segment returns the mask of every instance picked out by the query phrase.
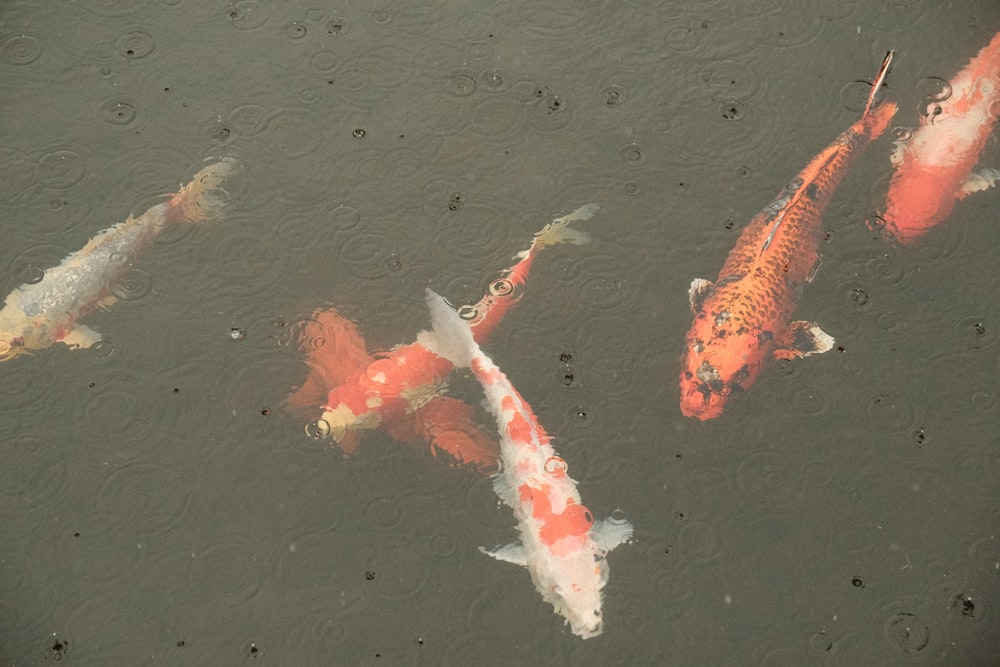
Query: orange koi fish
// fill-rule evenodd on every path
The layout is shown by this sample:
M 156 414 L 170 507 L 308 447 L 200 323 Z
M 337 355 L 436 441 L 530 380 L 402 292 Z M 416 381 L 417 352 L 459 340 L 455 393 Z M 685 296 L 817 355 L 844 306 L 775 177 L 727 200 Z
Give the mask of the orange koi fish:
M 822 215 L 852 161 L 876 138 L 884 132 L 897 109 L 893 101 L 880 101 L 877 94 L 886 77 L 893 53 L 888 53 L 884 60 L 860 118 L 818 155 L 747 225 L 725 262 L 715 283 L 695 278 L 688 293 L 695 318 L 686 338 L 680 377 L 680 408 L 683 415 L 705 420 L 720 416 L 730 396 L 748 389 L 773 358 L 791 359 L 830 350 L 834 341 L 813 322 L 790 321 L 805 284 L 811 280 L 819 264 L 818 247 Z
M 951 93 L 948 98 L 932 106 L 930 113 L 923 117 L 920 126 L 908 140 L 898 140 L 891 160 L 896 167 L 887 195 L 884 217 L 886 227 L 901 243 L 908 243 L 920 237 L 929 229 L 949 216 L 957 199 L 994 186 L 1000 177 L 1000 170 L 985 168 L 974 170 L 1000 112 L 1000 32 L 950 82 Z
M 220 185 L 238 166 L 236 160 L 226 159 L 205 167 L 196 174 L 192 181 L 170 196 L 168 200 L 152 207 L 137 218 L 130 215 L 127 220 L 98 233 L 81 249 L 68 255 L 58 266 L 46 270 L 40 282 L 20 285 L 10 293 L 0 314 L 0 361 L 10 360 L 22 353 L 44 349 L 59 342 L 73 349 L 90 347 L 102 338 L 97 331 L 77 321 L 98 306 L 107 308 L 117 300 L 109 287 L 130 269 L 137 255 L 150 244 L 155 237 L 170 225 L 183 222 L 200 222 L 216 218 L 229 201 Z
M 527 567 L 538 592 L 569 624 L 574 634 L 586 639 L 600 635 L 603 631 L 602 592 L 609 575 L 606 554 L 632 535 L 632 525 L 626 521 L 595 521 L 591 512 L 582 504 L 576 482 L 568 475 L 566 462 L 557 455 L 530 406 L 502 372 L 480 348 L 468 324 L 438 295 L 428 290 L 427 299 L 431 314 L 433 332 L 420 332 L 418 342 L 459 367 L 469 367 L 481 384 L 499 429 L 502 469 L 492 480 L 499 499 L 514 510 L 520 542 L 483 552 L 495 558 Z
M 321 407 L 318 423 L 323 434 L 331 436 L 346 453 L 354 454 L 360 432 L 383 427 L 397 440 L 415 444 L 430 443 L 432 452 L 444 451 L 457 461 L 486 469 L 495 468 L 497 460 L 496 443 L 470 422 L 471 408 L 460 401 L 441 395 L 453 366 L 418 343 L 405 344 L 374 358 L 366 352 L 365 342 L 354 325 L 332 310 L 319 310 L 302 329 L 300 340 L 324 339 L 327 344 L 318 346 L 304 345 L 311 370 L 303 385 L 289 396 L 287 403 L 295 411 L 306 415 Z M 489 291 L 477 304 L 463 307 L 460 314 L 472 327 L 478 340 L 486 340 L 509 309 L 523 297 L 524 286 L 535 258 L 544 247 L 559 243 L 583 244 L 589 242 L 588 235 L 569 226 L 571 222 L 589 219 L 599 208 L 592 203 L 555 220 L 536 234 L 530 247 L 515 256 L 518 262 L 490 284 Z

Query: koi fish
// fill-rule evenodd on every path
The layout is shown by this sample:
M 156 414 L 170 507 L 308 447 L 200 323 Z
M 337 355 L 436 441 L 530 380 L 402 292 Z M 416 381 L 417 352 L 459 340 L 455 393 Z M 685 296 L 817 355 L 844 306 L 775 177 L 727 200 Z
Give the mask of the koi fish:
M 494 488 L 500 500 L 513 509 L 520 539 L 518 543 L 483 551 L 494 558 L 526 566 L 539 593 L 571 627 L 573 633 L 585 639 L 599 635 L 603 632 L 602 591 L 609 577 L 607 553 L 630 538 L 633 528 L 628 521 L 594 520 L 593 514 L 582 504 L 576 481 L 568 475 L 566 462 L 557 455 L 531 407 L 474 339 L 473 331 L 440 296 L 429 290 L 427 296 L 433 331 L 419 333 L 418 342 L 459 367 L 469 367 L 483 388 L 490 411 L 494 414 L 499 431 L 502 469 L 493 479 Z
M 720 416 L 730 396 L 748 389 L 773 358 L 790 359 L 828 351 L 835 341 L 814 323 L 790 320 L 806 283 L 810 281 L 819 265 L 818 244 L 823 213 L 854 158 L 885 131 L 896 110 L 895 102 L 877 100 L 877 94 L 885 79 L 894 52 L 889 52 L 883 61 L 861 117 L 810 162 L 744 230 L 726 260 L 715 283 L 700 278 L 693 281 L 688 295 L 695 318 L 686 338 L 680 377 L 680 408 L 683 415 L 704 420 Z
M 951 95 L 932 107 L 933 111 L 922 118 L 920 126 L 908 140 L 898 140 L 891 161 L 896 167 L 887 195 L 884 217 L 886 227 L 902 244 L 912 242 L 950 215 L 956 200 L 978 191 L 989 189 L 1000 179 L 1000 170 L 984 168 L 975 170 L 979 157 L 1000 114 L 1000 32 L 950 81 Z
M 323 338 L 326 344 L 317 346 L 303 345 L 311 371 L 302 386 L 289 396 L 287 403 L 294 411 L 305 414 L 321 406 L 322 412 L 317 421 L 348 455 L 356 451 L 360 432 L 383 427 L 398 440 L 415 444 L 430 443 L 432 452 L 444 451 L 460 463 L 472 464 L 484 469 L 495 468 L 497 460 L 496 445 L 490 437 L 470 424 L 471 408 L 460 401 L 441 395 L 453 365 L 417 343 L 403 345 L 373 357 L 367 353 L 364 340 L 355 326 L 331 309 L 316 311 L 302 329 L 300 341 Z M 488 293 L 476 304 L 462 307 L 460 313 L 473 329 L 477 340 L 486 341 L 500 320 L 522 298 L 525 284 L 536 256 L 543 248 L 560 243 L 584 244 L 590 241 L 588 234 L 570 227 L 570 223 L 590 219 L 599 207 L 591 203 L 553 221 L 536 234 L 529 248 L 515 255 L 516 263 L 491 282 Z
M 137 218 L 130 215 L 127 220 L 97 233 L 83 248 L 70 254 L 57 266 L 47 270 L 40 282 L 23 284 L 9 294 L 0 313 L 0 361 L 7 361 L 23 353 L 44 349 L 60 342 L 71 349 L 88 348 L 101 340 L 101 334 L 77 320 L 98 307 L 107 308 L 117 300 L 109 287 L 130 269 L 137 255 L 151 243 L 153 239 L 169 225 L 184 222 L 201 222 L 216 218 L 228 203 L 220 184 L 239 166 L 236 161 L 228 158 L 201 169 L 190 182 L 163 202 L 152 207 Z

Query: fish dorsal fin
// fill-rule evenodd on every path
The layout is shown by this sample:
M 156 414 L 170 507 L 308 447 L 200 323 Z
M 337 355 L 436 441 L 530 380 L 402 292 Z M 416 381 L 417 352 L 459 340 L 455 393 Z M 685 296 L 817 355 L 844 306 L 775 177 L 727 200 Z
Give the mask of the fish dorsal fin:
M 821 163 L 817 164 L 815 159 L 802 173 L 806 173 L 808 178 L 797 177 L 787 184 L 772 203 L 763 212 L 774 216 L 771 228 L 760 249 L 761 254 L 767 250 L 774 238 L 779 226 L 783 220 L 787 211 L 799 201 L 805 193 L 809 193 L 810 198 L 815 195 L 815 189 L 812 185 L 818 175 L 837 159 L 841 151 L 840 146 L 833 145 L 823 152 L 828 154 Z
M 714 284 L 709 280 L 701 278 L 694 278 L 689 289 L 689 299 L 692 311 L 696 313 L 700 310 L 702 305 L 711 292 L 714 288 Z
M 766 207 L 762 213 L 767 217 L 772 219 L 772 227 L 761 248 L 761 252 L 765 251 L 770 245 L 789 205 L 796 197 L 796 193 L 800 190 L 803 184 L 803 179 L 800 177 L 796 177 L 784 186 L 772 202 Z
M 492 549 L 487 549 L 480 547 L 481 552 L 498 560 L 509 562 L 521 566 L 527 567 L 527 557 L 525 547 L 520 543 L 512 543 L 504 546 L 497 546 Z

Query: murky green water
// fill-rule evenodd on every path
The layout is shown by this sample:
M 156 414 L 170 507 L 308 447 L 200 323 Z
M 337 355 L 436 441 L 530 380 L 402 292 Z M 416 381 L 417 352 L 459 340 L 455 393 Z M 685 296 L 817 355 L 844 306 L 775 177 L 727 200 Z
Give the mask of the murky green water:
M 0 10 L 0 226 L 0 288 L 3 294 L 185 181 L 211 156 L 238 156 L 246 170 L 228 187 L 233 203 L 218 222 L 169 231 L 137 260 L 130 299 L 86 317 L 107 343 L 89 352 L 54 348 L 0 366 L 0 660 L 5 664 L 420 664 L 989 665 L 997 661 L 998 360 L 997 191 L 972 196 L 920 245 L 898 250 L 865 227 L 889 183 L 891 137 L 875 142 L 842 184 L 825 218 L 824 262 L 795 317 L 817 321 L 845 349 L 773 367 L 717 421 L 688 421 L 678 412 L 678 358 L 691 320 L 687 292 L 692 277 L 714 278 L 744 224 L 854 118 L 885 51 L 898 51 L 888 88 L 901 104 L 895 124 L 915 127 L 927 77 L 950 78 L 1000 27 L 1000 10 L 986 2 L 908 2 L 414 3 L 228 2 L 83 0 L 72 3 L 6 2 Z M 288 331 L 319 306 L 332 306 L 358 323 L 372 350 L 409 342 L 428 322 L 422 294 L 428 285 L 457 303 L 471 302 L 543 224 L 590 201 L 600 204 L 589 246 L 548 248 L 535 265 L 525 297 L 487 347 L 552 433 L 586 504 L 602 517 L 621 507 L 636 527 L 635 543 L 610 553 L 604 636 L 581 642 L 541 600 L 525 572 L 477 551 L 515 537 L 509 509 L 499 507 L 488 480 L 373 431 L 353 459 L 307 436 L 280 404 L 307 372 Z M 451 394 L 477 403 L 478 387 L 460 374 Z M 996 168 L 1000 155 L 994 138 L 983 161 Z

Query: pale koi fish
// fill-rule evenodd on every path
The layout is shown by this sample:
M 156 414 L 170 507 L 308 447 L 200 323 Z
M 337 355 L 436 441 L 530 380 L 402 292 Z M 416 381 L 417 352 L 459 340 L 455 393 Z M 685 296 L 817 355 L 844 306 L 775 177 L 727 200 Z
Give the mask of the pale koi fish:
M 962 199 L 972 193 L 992 188 L 1000 178 L 1000 170 L 988 168 L 974 169 L 1000 114 L 1000 32 L 950 81 L 950 95 L 944 100 L 931 104 L 919 127 L 908 140 L 898 140 L 891 161 L 896 167 L 887 196 L 884 217 L 886 228 L 900 242 L 907 243 L 919 238 L 929 229 L 949 216 L 957 199 Z
M 417 335 L 421 344 L 459 367 L 469 367 L 481 384 L 499 429 L 502 467 L 493 479 L 497 496 L 514 511 L 520 542 L 484 552 L 499 560 L 504 560 L 526 567 L 539 593 L 567 622 L 574 633 L 584 639 L 597 636 L 603 632 L 602 591 L 609 577 L 607 553 L 630 538 L 633 529 L 629 521 L 597 520 L 581 502 L 576 483 L 568 474 L 566 462 L 557 455 L 530 406 L 496 365 L 480 348 L 469 325 L 438 295 L 428 290 L 427 297 L 433 330 Z
M 459 463 L 474 465 L 485 470 L 495 468 L 497 457 L 496 444 L 469 421 L 471 408 L 460 401 L 441 395 L 453 365 L 416 343 L 405 344 L 373 357 L 367 353 L 364 340 L 354 324 L 346 320 L 333 309 L 316 310 L 302 329 L 299 338 L 306 353 L 310 372 L 303 384 L 288 397 L 288 406 L 301 414 L 312 416 L 346 453 L 353 454 L 357 450 L 359 436 L 366 430 L 383 428 L 398 440 L 445 452 Z M 471 326 L 477 341 L 485 342 L 506 313 L 521 299 L 533 262 L 541 250 L 554 244 L 567 243 L 578 245 L 590 242 L 587 234 L 570 226 L 572 222 L 590 219 L 599 208 L 596 204 L 589 204 L 551 222 L 535 235 L 529 248 L 515 255 L 516 263 L 491 282 L 487 293 L 476 304 L 461 307 L 460 314 Z M 323 339 L 325 345 L 311 346 L 309 341 Z
M 58 266 L 46 270 L 40 282 L 20 285 L 10 293 L 0 314 L 0 361 L 10 360 L 22 353 L 44 349 L 60 342 L 72 349 L 88 348 L 101 340 L 101 334 L 77 320 L 98 307 L 108 307 L 117 300 L 109 287 L 130 269 L 137 255 L 152 242 L 153 238 L 173 223 L 206 221 L 217 217 L 229 201 L 220 185 L 237 166 L 237 161 L 228 158 L 207 166 L 197 173 L 193 180 L 163 202 L 152 207 L 138 217 L 129 216 L 127 220 L 98 233 L 81 249 L 68 255 Z

